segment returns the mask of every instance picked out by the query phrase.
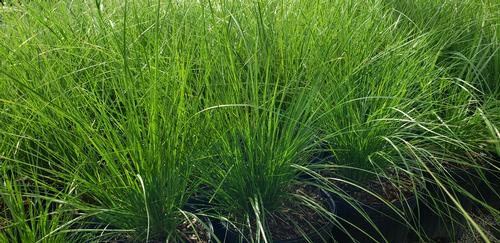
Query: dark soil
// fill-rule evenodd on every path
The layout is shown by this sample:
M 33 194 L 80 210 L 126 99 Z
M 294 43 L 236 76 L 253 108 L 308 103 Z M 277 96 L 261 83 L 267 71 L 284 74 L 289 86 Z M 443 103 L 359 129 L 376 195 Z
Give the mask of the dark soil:
M 304 235 L 296 229 L 300 229 L 303 232 L 314 232 L 330 223 L 328 219 L 327 219 L 315 210 L 305 205 L 301 205 L 296 201 L 289 200 L 283 203 L 280 211 L 270 216 L 267 222 L 273 240 L 287 240 L 300 238 Z M 327 210 L 329 210 L 328 200 L 322 191 L 314 187 L 302 185 L 298 185 L 291 188 L 291 192 L 312 199 Z
M 185 219 L 177 228 L 181 234 L 183 239 L 186 241 L 184 242 L 193 243 L 208 243 L 210 240 L 210 235 L 209 233 L 202 223 L 198 218 L 193 218 L 189 219 Z
M 338 186 L 342 190 L 359 202 L 365 204 L 372 204 L 383 203 L 377 197 L 365 191 L 367 190 L 390 202 L 395 202 L 400 200 L 403 198 L 408 198 L 412 196 L 414 187 L 411 178 L 405 173 L 399 173 L 394 170 L 390 170 L 382 177 L 369 181 L 363 186 L 364 190 L 344 183 L 335 182 Z

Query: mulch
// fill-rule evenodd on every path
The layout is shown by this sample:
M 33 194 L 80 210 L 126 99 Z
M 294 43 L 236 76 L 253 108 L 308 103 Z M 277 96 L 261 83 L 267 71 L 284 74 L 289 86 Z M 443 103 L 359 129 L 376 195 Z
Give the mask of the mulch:
M 292 200 L 288 200 L 283 203 L 280 211 L 270 216 L 267 222 L 273 240 L 287 240 L 301 238 L 302 233 L 297 230 L 299 228 L 301 231 L 306 233 L 313 232 L 326 225 L 329 224 L 329 220 L 321 215 L 315 210 L 310 207 L 303 205 Z M 297 185 L 291 188 L 291 192 L 300 195 L 310 198 L 328 210 L 328 202 L 321 190 L 314 187 L 302 185 Z

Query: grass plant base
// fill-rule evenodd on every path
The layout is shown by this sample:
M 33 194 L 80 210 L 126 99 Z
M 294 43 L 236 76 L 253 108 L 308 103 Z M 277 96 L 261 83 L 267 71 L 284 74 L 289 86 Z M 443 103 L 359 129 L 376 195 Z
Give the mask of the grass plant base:
M 292 243 L 321 242 L 332 242 L 332 229 L 334 228 L 334 224 L 327 221 L 323 226 L 316 228 L 309 232 L 305 232 L 305 235 L 293 237 L 288 239 L 272 239 L 272 242 L 283 243 Z M 242 243 L 253 242 L 249 239 L 253 236 L 249 236 L 246 232 L 248 231 L 241 232 L 231 226 L 226 222 L 222 222 L 218 220 L 214 220 L 212 223 L 214 229 L 214 233 L 221 242 L 244 242 Z M 331 213 L 335 214 L 337 211 L 337 207 L 334 201 L 328 193 L 320 189 L 321 194 L 324 198 L 326 204 Z M 318 220 L 317 216 L 312 215 L 310 219 L 303 219 L 303 221 L 298 221 L 294 223 L 298 224 L 307 224 L 307 221 L 313 222 Z M 296 214 L 300 212 L 292 212 Z M 275 225 L 275 227 L 279 227 L 279 225 Z

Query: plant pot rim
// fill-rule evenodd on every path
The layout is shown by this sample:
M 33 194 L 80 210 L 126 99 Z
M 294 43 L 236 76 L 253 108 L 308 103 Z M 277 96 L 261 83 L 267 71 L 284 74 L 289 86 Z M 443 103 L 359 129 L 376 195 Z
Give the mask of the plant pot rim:
M 381 201 L 378 197 L 376 202 L 366 202 L 350 195 L 358 189 L 363 193 L 369 193 L 364 190 L 360 189 L 355 186 L 353 186 L 348 183 L 341 182 L 341 184 L 345 184 L 347 187 L 347 189 L 342 189 L 342 185 L 336 185 L 340 189 L 336 191 L 331 191 L 330 194 L 334 200 L 338 203 L 348 201 L 355 202 L 359 205 L 364 207 L 368 206 L 377 207 L 390 204 L 397 205 L 404 201 L 415 201 L 417 196 L 415 194 L 413 190 L 425 187 L 425 181 L 419 181 L 416 185 L 409 190 L 404 192 L 399 192 L 398 197 L 392 200 L 389 200 L 382 195 L 378 194 L 373 191 L 372 192 L 385 201 Z M 353 191 L 349 191 L 350 186 L 354 188 Z M 361 188 L 363 188 L 369 191 L 366 185 Z M 347 197 L 340 196 L 343 194 L 347 196 Z
M 363 207 L 375 207 L 386 206 L 390 204 L 397 206 L 400 206 L 402 202 L 407 202 L 414 203 L 417 199 L 416 195 L 412 195 L 405 197 L 401 197 L 397 200 L 384 202 L 377 202 L 369 203 L 361 202 L 355 198 L 352 197 L 347 200 L 358 203 L 356 204 Z M 331 195 L 336 204 L 346 204 L 346 200 L 345 198 L 340 196 L 336 193 L 332 192 Z M 352 205 L 354 204 L 351 204 L 347 203 L 347 204 Z

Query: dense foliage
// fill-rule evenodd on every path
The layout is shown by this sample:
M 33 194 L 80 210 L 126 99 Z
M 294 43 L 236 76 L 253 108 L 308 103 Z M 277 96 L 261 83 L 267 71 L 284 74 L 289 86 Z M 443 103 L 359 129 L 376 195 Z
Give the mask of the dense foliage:
M 0 10 L 0 178 L 0 241 L 13 242 L 109 241 L 118 239 L 137 242 L 185 241 L 183 222 L 194 218 L 227 221 L 252 241 L 272 241 L 268 219 L 283 211 L 290 201 L 315 210 L 334 224 L 338 221 L 326 206 L 291 189 L 296 185 L 307 184 L 334 193 L 338 190 L 336 182 L 345 181 L 362 188 L 370 180 L 388 176 L 396 185 L 400 181 L 385 172 L 395 170 L 410 177 L 415 195 L 426 192 L 417 190 L 427 178 L 421 172 L 431 173 L 432 184 L 460 191 L 498 216 L 499 211 L 453 182 L 447 183 L 446 173 L 436 173 L 454 166 L 472 168 L 481 172 L 500 171 L 499 165 L 490 156 L 500 155 L 500 47 L 499 42 L 500 4 L 492 0 L 443 1 L 421 0 L 349 0 L 167 1 L 34 0 L 30 1 L 5 1 Z M 483 230 L 468 216 L 472 228 L 479 232 Z M 466 215 L 458 200 L 454 201 L 459 211 Z M 302 222 L 296 222 L 296 231 L 300 231 Z

